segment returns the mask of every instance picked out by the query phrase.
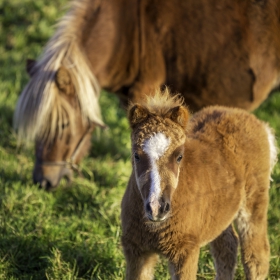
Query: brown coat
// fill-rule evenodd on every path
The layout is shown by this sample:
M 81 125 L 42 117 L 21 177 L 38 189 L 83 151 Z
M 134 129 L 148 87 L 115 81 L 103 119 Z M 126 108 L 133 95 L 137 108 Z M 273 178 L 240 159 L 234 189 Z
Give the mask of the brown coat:
M 255 0 L 140 0 L 73 0 L 68 12 L 60 21 L 55 33 L 49 41 L 39 61 L 28 68 L 31 78 L 20 96 L 15 113 L 15 125 L 20 138 L 37 139 L 36 162 L 34 173 L 34 181 L 55 188 L 64 173 L 71 173 L 69 164 L 56 164 L 69 162 L 68 143 L 72 143 L 69 148 L 74 150 L 76 140 L 82 137 L 86 128 L 79 129 L 76 124 L 89 120 L 93 125 L 104 126 L 98 101 L 101 88 L 117 94 L 126 108 L 129 100 L 140 101 L 152 89 L 165 85 L 169 86 L 173 92 L 180 92 L 192 112 L 209 105 L 221 105 L 238 107 L 248 110 L 257 108 L 279 84 L 280 60 L 280 0 L 259 1 Z M 80 108 L 70 105 L 67 111 L 68 118 L 63 116 L 66 110 L 64 105 L 68 99 L 70 91 Z M 59 142 L 58 131 L 63 125 L 63 121 L 70 122 L 71 126 L 63 133 L 69 135 Z M 70 79 L 58 81 L 58 72 L 64 67 L 68 72 Z M 81 153 L 74 161 L 75 165 L 85 153 Z M 47 166 L 44 162 L 53 163 L 52 169 Z M 61 82 L 66 85 L 67 89 L 58 85 Z M 48 134 L 48 141 L 41 137 Z M 87 151 L 87 146 L 80 150 Z
M 235 220 L 241 240 L 243 256 L 247 279 L 264 279 L 268 271 L 269 251 L 266 216 L 268 203 L 269 180 L 272 163 L 275 159 L 272 153 L 276 148 L 269 143 L 270 131 L 267 125 L 260 121 L 254 116 L 242 110 L 216 106 L 204 109 L 192 116 L 187 125 L 187 131 L 184 146 L 183 158 L 180 164 L 178 182 L 170 196 L 171 214 L 162 222 L 152 222 L 148 220 L 143 202 L 145 197 L 144 188 L 149 188 L 148 183 L 139 191 L 136 178 L 142 166 L 135 168 L 135 163 L 122 203 L 122 216 L 123 234 L 122 241 L 126 258 L 128 262 L 127 279 L 152 279 L 152 272 L 145 274 L 145 259 L 152 267 L 151 262 L 146 260 L 156 254 L 160 254 L 168 258 L 171 265 L 171 274 L 177 275 L 178 279 L 195 279 L 199 248 L 212 241 L 212 252 L 215 259 L 218 279 L 232 279 L 235 265 L 237 241 L 230 224 Z M 133 120 L 132 142 L 133 148 L 137 139 L 141 142 L 138 147 L 143 147 L 146 140 L 153 133 L 162 132 L 167 133 L 170 121 L 164 114 L 159 115 L 154 111 L 138 123 Z M 171 142 L 167 151 L 168 155 L 157 160 L 159 174 L 164 178 L 161 188 L 163 195 L 167 187 L 170 165 L 169 159 L 171 152 L 181 143 L 177 138 L 173 137 L 174 133 L 169 131 Z M 161 125 L 151 126 L 155 118 Z M 225 262 L 227 269 L 223 268 L 218 262 Z M 177 129 L 184 133 L 182 127 L 177 125 Z M 223 234 L 228 234 L 231 238 L 223 238 Z M 146 163 L 146 170 L 150 168 Z M 233 248 L 231 253 L 226 252 Z M 138 263 L 137 269 L 133 266 Z M 146 276 L 141 278 L 140 274 Z

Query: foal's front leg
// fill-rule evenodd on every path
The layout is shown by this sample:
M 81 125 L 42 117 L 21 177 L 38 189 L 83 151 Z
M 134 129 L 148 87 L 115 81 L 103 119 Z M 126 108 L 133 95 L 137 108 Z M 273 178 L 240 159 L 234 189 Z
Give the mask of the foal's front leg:
M 154 268 L 158 260 L 158 255 L 154 253 L 146 253 L 142 255 L 138 256 L 133 254 L 125 253 L 126 260 L 127 264 L 126 273 L 126 280 L 152 280 L 154 275 Z
M 191 251 L 187 253 L 185 257 L 179 257 L 180 260 L 177 263 L 169 261 L 169 269 L 172 279 L 173 280 L 195 280 L 197 272 L 198 266 L 199 253 L 200 249 L 196 248 Z

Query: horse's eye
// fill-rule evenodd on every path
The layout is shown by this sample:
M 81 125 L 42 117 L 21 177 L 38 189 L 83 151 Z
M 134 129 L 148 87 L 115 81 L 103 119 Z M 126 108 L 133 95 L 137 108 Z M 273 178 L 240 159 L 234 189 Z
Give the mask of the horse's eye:
M 182 161 L 183 156 L 181 154 L 177 159 L 177 163 L 180 163 L 181 159 Z
M 136 162 L 140 161 L 140 158 L 137 152 L 136 154 L 135 152 L 134 157 Z

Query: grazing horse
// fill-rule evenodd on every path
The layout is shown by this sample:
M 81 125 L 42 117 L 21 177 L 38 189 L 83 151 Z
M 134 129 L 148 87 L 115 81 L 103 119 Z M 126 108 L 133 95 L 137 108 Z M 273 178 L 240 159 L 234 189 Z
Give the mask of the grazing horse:
M 242 257 L 246 278 L 257 280 L 265 279 L 269 268 L 269 244 L 267 234 L 267 221 L 268 195 L 270 175 L 277 158 L 277 152 L 274 136 L 268 125 L 242 109 L 213 106 L 208 107 L 189 117 L 189 112 L 183 105 L 182 98 L 170 97 L 167 89 L 162 95 L 159 91 L 147 98 L 146 102 L 132 104 L 128 113 L 131 128 L 132 154 L 133 170 L 123 199 L 121 216 L 123 232 L 122 242 L 127 263 L 126 280 L 153 279 L 153 270 L 159 253 L 167 258 L 172 279 L 195 280 L 200 247 L 210 242 L 213 257 L 217 274 L 216 279 L 223 280 L 233 279 L 236 264 L 238 239 L 231 225 L 235 220 L 240 240 Z
M 230 0 L 105 0 L 74 0 L 67 14 L 60 20 L 57 30 L 48 43 L 39 61 L 28 65 L 28 71 L 31 78 L 21 94 L 15 113 L 15 126 L 20 138 L 36 140 L 36 165 L 34 171 L 34 181 L 48 187 L 55 187 L 63 174 L 68 174 L 72 166 L 78 162 L 87 151 L 88 141 L 83 141 L 84 134 L 87 138 L 94 126 L 104 127 L 98 102 L 100 88 L 116 93 L 125 107 L 129 100 L 136 101 L 143 99 L 143 92 L 164 85 L 169 86 L 173 92 L 180 92 L 191 110 L 196 111 L 204 106 L 217 104 L 234 106 L 250 110 L 256 109 L 279 84 L 280 60 L 280 0 L 259 1 L 255 0 L 234 1 Z
M 72 174 L 72 170 L 78 170 L 77 164 L 87 153 L 91 144 L 91 136 L 95 126 L 94 123 L 86 119 L 85 122 L 82 118 L 82 114 L 78 99 L 73 89 L 68 71 L 62 65 L 56 73 L 55 79 L 56 85 L 59 89 L 61 91 L 58 100 L 53 104 L 59 106 L 53 113 L 61 111 L 58 117 L 58 127 L 53 138 L 50 142 L 47 136 L 42 135 L 41 138 L 37 139 L 35 147 L 36 155 L 36 163 L 33 172 L 34 183 L 40 182 L 40 187 L 49 190 L 58 185 L 61 178 L 66 177 L 70 181 Z M 27 70 L 32 78 L 32 68 L 34 65 L 34 61 L 28 60 L 27 63 Z M 53 120 L 49 120 L 50 124 Z

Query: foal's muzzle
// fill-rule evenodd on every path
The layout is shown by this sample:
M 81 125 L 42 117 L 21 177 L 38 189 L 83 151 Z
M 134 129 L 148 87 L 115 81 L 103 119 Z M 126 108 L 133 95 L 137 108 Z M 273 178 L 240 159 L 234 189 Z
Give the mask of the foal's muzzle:
M 158 202 L 157 200 L 151 202 L 147 202 L 145 206 L 145 211 L 149 220 L 155 222 L 159 222 L 163 221 L 169 216 L 171 208 L 170 200 L 168 199 L 161 198 Z

